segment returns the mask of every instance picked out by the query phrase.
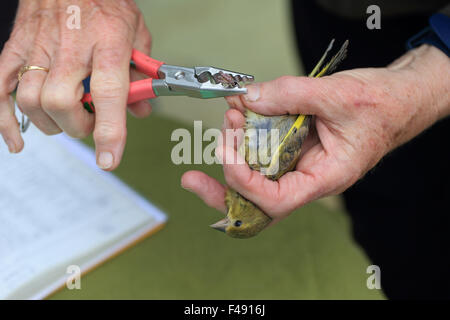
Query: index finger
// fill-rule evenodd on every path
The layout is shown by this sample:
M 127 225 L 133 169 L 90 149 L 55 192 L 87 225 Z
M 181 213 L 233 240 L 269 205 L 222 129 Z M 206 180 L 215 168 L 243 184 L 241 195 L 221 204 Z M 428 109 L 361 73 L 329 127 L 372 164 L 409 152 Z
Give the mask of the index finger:
M 116 40 L 108 43 L 100 43 L 95 46 L 93 54 L 93 68 L 91 78 L 91 92 L 96 111 L 94 134 L 94 139 L 96 147 L 97 161 L 98 166 L 105 170 L 114 170 L 120 163 L 126 139 L 126 111 L 129 86 L 129 68 L 132 48 L 129 43 Z

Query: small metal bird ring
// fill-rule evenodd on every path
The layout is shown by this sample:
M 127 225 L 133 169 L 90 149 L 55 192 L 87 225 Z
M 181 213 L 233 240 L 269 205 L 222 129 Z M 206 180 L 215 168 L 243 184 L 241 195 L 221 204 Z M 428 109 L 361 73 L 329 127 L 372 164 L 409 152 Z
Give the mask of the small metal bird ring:
M 47 72 L 49 71 L 49 69 L 44 67 L 29 65 L 24 65 L 19 71 L 17 75 L 18 81 L 22 81 L 21 80 L 25 72 L 33 70 L 41 70 Z
M 20 131 L 23 133 L 25 133 L 29 127 L 30 125 L 30 119 L 27 117 L 22 113 L 21 119 L 22 117 L 20 124 L 19 122 Z

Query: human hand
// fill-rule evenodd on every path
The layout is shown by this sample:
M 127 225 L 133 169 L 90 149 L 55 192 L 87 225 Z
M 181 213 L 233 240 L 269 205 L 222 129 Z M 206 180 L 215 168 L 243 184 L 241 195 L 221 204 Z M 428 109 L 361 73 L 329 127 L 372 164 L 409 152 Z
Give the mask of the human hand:
M 242 112 L 247 108 L 264 115 L 301 114 L 315 115 L 314 126 L 304 144 L 301 158 L 294 171 L 287 173 L 277 181 L 269 180 L 240 160 L 235 148 L 221 144 L 216 152 L 223 160 L 226 183 L 233 189 L 254 203 L 273 219 L 272 224 L 284 218 L 294 210 L 313 200 L 329 195 L 341 193 L 359 179 L 390 151 L 414 137 L 438 120 L 450 114 L 449 79 L 450 62 L 447 56 L 434 47 L 423 46 L 410 52 L 386 68 L 356 69 L 337 73 L 324 78 L 282 77 L 276 80 L 249 86 L 247 96 L 227 98 L 232 109 L 227 111 L 225 118 L 225 127 L 234 129 L 241 128 L 245 120 Z M 189 171 L 182 178 L 182 186 L 195 193 L 210 206 L 225 212 L 224 196 L 225 187 L 212 178 L 199 171 Z M 239 159 L 228 164 L 226 159 Z
M 0 57 L 0 131 L 11 152 L 20 152 L 24 145 L 14 113 L 14 105 L 10 95 L 17 86 L 17 73 L 23 65 L 34 65 L 48 68 L 50 72 L 40 71 L 27 71 L 18 85 L 16 98 L 19 107 L 42 132 L 51 135 L 64 131 L 72 137 L 83 138 L 93 131 L 96 148 L 98 166 L 106 170 L 113 170 L 120 163 L 126 139 L 126 107 L 130 78 L 129 66 L 132 48 L 138 49 L 146 54 L 150 53 L 151 39 L 142 15 L 133 0 L 90 1 L 82 0 L 75 2 L 80 9 L 80 29 L 72 29 L 67 26 L 68 17 L 67 8 L 74 3 L 70 0 L 51 0 L 45 1 L 21 0 L 19 6 L 13 30 Z M 96 110 L 95 116 L 84 109 L 81 102 L 84 91 L 82 81 L 91 73 L 91 91 Z M 129 110 L 136 116 L 147 116 L 151 111 L 151 106 L 146 100 L 129 106 Z M 131 75 L 132 80 L 141 77 L 136 73 Z

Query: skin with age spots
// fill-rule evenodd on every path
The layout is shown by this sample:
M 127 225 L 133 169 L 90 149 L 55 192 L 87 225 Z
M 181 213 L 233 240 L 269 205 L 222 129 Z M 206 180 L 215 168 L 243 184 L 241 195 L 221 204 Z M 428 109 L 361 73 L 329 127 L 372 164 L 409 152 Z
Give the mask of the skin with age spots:
M 134 70 L 130 71 L 130 60 L 132 47 L 150 55 L 151 36 L 147 29 L 142 15 L 133 0 L 114 0 L 104 1 L 82 0 L 48 0 L 44 1 L 28 0 L 20 0 L 13 29 L 0 57 L 0 132 L 12 153 L 20 152 L 24 145 L 14 113 L 14 105 L 9 96 L 18 85 L 16 94 L 17 102 L 20 108 L 40 130 L 49 135 L 57 134 L 63 131 L 72 137 L 81 138 L 93 133 L 96 148 L 98 166 L 106 170 L 113 170 L 118 166 L 121 160 L 126 138 L 126 104 L 130 80 L 137 80 L 144 77 Z M 91 74 L 90 88 L 96 108 L 96 116 L 85 111 L 80 100 L 85 92 L 81 81 Z M 146 100 L 128 106 L 129 111 L 140 118 L 150 114 L 152 108 Z M 70 17 L 66 9 L 72 5 L 78 6 L 80 14 L 80 29 L 67 28 L 67 21 Z M 48 68 L 50 72 L 40 71 L 25 72 L 19 85 L 17 79 L 17 72 L 25 64 Z
M 415 137 L 438 120 L 450 116 L 450 59 L 436 47 L 424 45 L 419 48 L 412 50 L 385 68 L 372 68 L 348 70 L 319 79 L 285 76 L 272 81 L 249 86 L 247 97 L 231 97 L 226 98 L 231 108 L 226 114 L 226 126 L 235 129 L 242 128 L 245 122 L 243 112 L 247 109 L 266 115 L 299 114 L 314 115 L 314 126 L 304 143 L 301 158 L 294 171 L 287 173 L 277 181 L 272 181 L 250 169 L 247 164 L 224 164 L 225 179 L 228 185 L 260 208 L 273 219 L 271 225 L 288 216 L 293 210 L 321 197 L 341 193 L 353 184 L 378 163 L 387 153 Z M 210 206 L 225 212 L 224 200 L 226 187 L 200 171 L 189 171 L 182 178 L 182 185 L 198 195 Z

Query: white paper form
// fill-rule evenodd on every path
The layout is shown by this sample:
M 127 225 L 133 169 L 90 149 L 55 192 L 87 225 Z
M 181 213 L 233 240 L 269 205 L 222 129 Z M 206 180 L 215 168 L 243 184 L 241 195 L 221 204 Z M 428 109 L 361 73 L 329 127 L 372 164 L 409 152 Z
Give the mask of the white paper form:
M 63 135 L 47 137 L 32 125 L 24 135 L 25 148 L 22 153 L 15 155 L 9 154 L 6 147 L 0 148 L 0 298 L 43 298 L 58 287 L 64 284 L 68 276 L 65 271 L 70 264 L 79 265 L 84 270 L 98 263 L 129 243 L 165 222 L 167 216 L 154 206 L 138 195 L 113 175 L 96 168 L 94 151 L 74 140 Z

